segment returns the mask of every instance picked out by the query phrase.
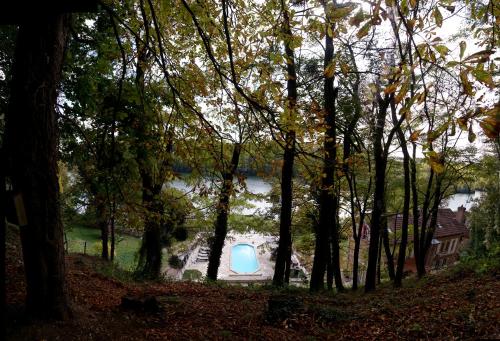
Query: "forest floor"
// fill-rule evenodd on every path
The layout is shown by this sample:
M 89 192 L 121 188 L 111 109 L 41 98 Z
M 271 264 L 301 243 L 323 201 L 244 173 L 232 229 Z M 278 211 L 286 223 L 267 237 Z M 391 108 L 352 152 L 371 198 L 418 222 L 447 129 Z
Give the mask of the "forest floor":
M 67 321 L 31 321 L 23 315 L 24 289 L 24 274 L 20 248 L 11 235 L 11 242 L 7 244 L 7 275 L 8 325 L 7 336 L 9 340 L 142 340 L 269 339 L 273 340 L 376 339 L 444 339 L 448 340 L 487 339 L 500 339 L 500 269 L 480 275 L 464 268 L 430 276 L 420 281 L 407 279 L 402 289 L 394 289 L 387 283 L 369 295 L 360 292 L 310 294 L 304 289 L 290 289 L 279 291 L 263 287 L 244 287 L 186 282 L 135 282 L 117 272 L 110 273 L 108 266 L 95 257 L 70 254 L 67 258 L 67 279 L 74 317 Z M 139 309 L 121 304 L 123 296 L 154 297 L 154 305 Z M 271 315 L 267 313 L 267 305 L 270 298 L 281 300 L 283 309 Z

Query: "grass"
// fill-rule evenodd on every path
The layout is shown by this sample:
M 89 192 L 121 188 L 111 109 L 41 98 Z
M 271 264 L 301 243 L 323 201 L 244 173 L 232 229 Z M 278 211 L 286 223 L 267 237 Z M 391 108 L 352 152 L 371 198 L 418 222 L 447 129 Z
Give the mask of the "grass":
M 102 248 L 100 237 L 100 231 L 96 229 L 79 226 L 73 226 L 64 231 L 68 242 L 68 249 L 69 253 L 84 253 L 91 255 L 100 256 Z M 130 271 L 134 270 L 136 265 L 136 255 L 140 245 L 140 239 L 138 238 L 126 235 L 116 235 L 115 259 L 119 267 L 125 270 Z

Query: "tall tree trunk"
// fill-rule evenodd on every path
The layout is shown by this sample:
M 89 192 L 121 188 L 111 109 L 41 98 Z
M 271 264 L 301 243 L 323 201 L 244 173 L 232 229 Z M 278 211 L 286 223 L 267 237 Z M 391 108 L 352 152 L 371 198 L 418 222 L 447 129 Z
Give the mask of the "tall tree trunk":
M 101 233 L 102 248 L 101 257 L 106 260 L 110 259 L 109 258 L 108 242 L 109 236 L 108 221 L 106 211 L 106 203 L 105 199 L 97 194 L 96 197 L 96 211 L 97 221 L 98 227 Z
M 426 270 L 425 267 L 426 259 L 428 255 L 428 252 L 431 246 L 432 241 L 437 223 L 438 212 L 440 203 L 441 203 L 442 197 L 441 189 L 443 176 L 440 174 L 436 174 L 436 184 L 434 190 L 434 199 L 430 215 L 431 215 L 430 220 L 429 226 L 423 239 L 424 241 L 420 256 L 422 265 L 423 263 L 424 275 Z
M 344 291 L 344 288 L 342 280 L 342 275 L 340 265 L 340 226 L 338 220 L 338 195 L 335 199 L 334 216 L 335 226 L 334 224 L 331 232 L 332 248 L 332 269 L 334 277 L 335 285 L 337 291 L 340 292 Z
M 328 264 L 332 262 L 332 269 L 335 279 L 336 286 L 338 290 L 343 290 L 340 269 L 340 261 L 338 255 L 337 250 L 333 252 L 334 257 L 332 258 L 330 245 L 332 243 L 334 250 L 339 248 L 338 242 L 336 198 L 335 179 L 336 155 L 336 109 L 335 104 L 338 93 L 338 88 L 334 88 L 333 79 L 333 74 L 325 76 L 324 89 L 325 128 L 324 147 L 324 162 L 321 177 L 320 202 L 319 205 L 319 222 L 316 234 L 315 252 L 311 276 L 310 291 L 317 291 L 324 288 L 324 282 L 325 272 Z M 325 69 L 329 67 L 333 59 L 334 50 L 332 37 L 325 35 L 325 50 L 324 65 Z
M 361 236 L 364 224 L 365 217 L 366 201 L 365 199 L 363 208 L 360 214 L 360 220 L 358 225 L 358 229 L 354 239 L 355 245 L 354 244 L 353 265 L 353 279 L 352 290 L 357 290 L 359 283 L 359 257 L 361 240 Z
M 115 224 L 116 204 L 116 199 L 113 194 L 111 211 L 110 224 L 111 245 L 110 246 L 110 260 L 114 262 L 115 246 Z
M 291 237 L 292 187 L 293 165 L 295 142 L 295 131 L 289 131 L 286 135 L 286 142 L 284 156 L 284 161 L 282 170 L 281 189 L 281 194 L 280 229 L 280 235 L 273 279 L 273 285 L 278 286 L 282 286 L 286 283 L 285 278 L 287 264 L 290 264 L 291 250 Z
M 12 183 L 18 210 L 26 280 L 27 299 L 26 304 L 27 312 L 38 317 L 68 318 L 70 314 L 65 284 L 65 269 L 63 239 L 63 228 L 60 213 L 59 185 L 57 171 L 58 131 L 56 111 L 57 90 L 60 80 L 69 26 L 69 15 L 43 15 L 20 26 L 18 35 L 5 133 L 5 144 L 9 162 L 8 174 Z
M 411 184 L 410 173 L 410 157 L 405 136 L 401 127 L 398 127 L 397 132 L 398 137 L 403 153 L 404 186 L 404 196 L 401 231 L 401 237 L 398 254 L 397 267 L 394 283 L 395 287 L 401 287 L 406 256 L 406 252 L 408 236 L 409 213 L 410 209 Z M 394 101 L 391 101 L 391 110 L 393 122 L 395 124 L 397 123 L 396 110 Z
M 424 197 L 424 201 L 421 213 L 422 218 L 421 221 L 419 235 L 419 242 L 418 246 L 419 250 L 419 256 L 416 260 L 417 272 L 418 277 L 421 278 L 426 275 L 425 262 L 425 257 L 426 257 L 424 249 L 425 241 L 425 237 L 427 232 L 428 222 L 430 212 L 429 209 L 431 198 L 432 186 L 434 178 L 434 172 L 432 168 L 431 169 L 429 175 L 426 191 Z M 431 148 L 432 151 L 432 145 Z
M 398 255 L 397 268 L 394 285 L 397 287 L 401 287 L 406 257 L 406 252 L 408 240 L 408 233 L 410 202 L 410 186 L 409 157 L 404 156 L 404 189 L 405 187 L 403 210 L 401 233 L 401 237 Z
M 358 289 L 359 279 L 359 262 L 360 242 L 360 237 L 358 237 L 354 239 L 354 244 L 353 261 L 353 265 L 352 272 L 353 276 L 352 289 L 354 291 Z
M 5 177 L 5 158 L 2 145 L 0 148 L 0 160 L 2 161 L 0 165 L 0 339 L 6 339 L 6 282 L 5 284 L 6 276 L 6 215 L 7 199 Z
M 333 256 L 327 260 L 326 269 L 326 286 L 327 290 L 333 290 L 334 275 L 333 266 Z M 333 244 L 331 240 L 330 241 L 329 247 L 331 251 L 332 250 Z M 330 235 L 332 232 L 333 231 L 330 231 Z
M 383 248 L 379 247 L 378 252 L 378 257 L 377 268 L 378 266 L 377 273 L 377 284 L 380 284 L 381 282 L 381 263 L 382 249 Z M 382 236 L 380 236 L 379 246 L 382 242 Z
M 352 273 L 353 279 L 352 290 L 357 291 L 359 279 L 359 266 L 360 236 L 364 222 L 364 208 L 361 207 L 356 188 L 356 178 L 351 166 L 350 167 L 351 148 L 353 145 L 353 138 L 357 124 L 362 113 L 361 101 L 359 94 L 359 86 L 361 81 L 357 66 L 354 52 L 352 46 L 348 44 L 346 46 L 349 52 L 349 56 L 355 72 L 355 80 L 352 87 L 352 100 L 354 107 L 354 114 L 348 122 L 347 128 L 344 132 L 343 144 L 343 169 L 349 188 L 351 212 L 351 217 L 352 235 L 354 242 L 353 262 Z M 359 209 L 359 224 L 356 223 L 356 209 Z M 366 207 L 366 202 L 363 203 Z
M 135 80 L 141 102 L 141 115 L 136 118 L 137 126 L 137 132 L 139 144 L 138 149 L 137 160 L 139 167 L 139 171 L 142 181 L 142 202 L 144 210 L 144 232 L 141 247 L 139 253 L 139 259 L 137 273 L 144 278 L 155 279 L 160 276 L 162 259 L 161 232 L 161 224 L 164 208 L 161 193 L 163 185 L 163 178 L 154 175 L 153 168 L 151 164 L 154 157 L 159 157 L 159 155 L 150 155 L 154 152 L 149 147 L 157 143 L 154 129 L 154 118 L 153 114 L 147 107 L 145 96 L 145 69 L 148 63 L 147 48 L 147 44 L 142 43 L 140 39 L 136 39 L 138 53 Z M 160 175 L 166 169 L 161 165 L 158 171 Z
M 375 183 L 373 207 L 370 231 L 370 241 L 368 255 L 368 263 L 366 275 L 365 292 L 369 292 L 374 290 L 376 286 L 377 268 L 377 263 L 379 251 L 380 231 L 383 222 L 382 217 L 384 213 L 385 203 L 385 186 L 386 168 L 387 160 L 384 156 L 384 150 L 382 141 L 384 131 L 386 114 L 389 103 L 389 99 L 386 95 L 385 99 L 379 98 L 378 101 L 379 106 L 374 129 L 373 144 L 373 148 L 375 164 Z
M 358 289 L 359 279 L 359 258 L 361 239 L 366 213 L 367 202 L 369 197 L 372 181 L 371 176 L 370 176 L 367 190 L 362 202 L 362 205 L 359 199 L 356 188 L 356 177 L 354 172 L 349 174 L 350 170 L 348 165 L 347 156 L 351 154 L 348 150 L 346 153 L 346 147 L 344 144 L 344 170 L 349 187 L 350 194 L 351 212 L 352 235 L 354 241 L 353 264 L 352 273 L 353 279 L 352 290 L 354 291 Z M 356 206 L 355 199 L 356 197 L 357 207 L 359 211 L 359 220 L 356 224 L 355 214 Z M 370 174 L 371 172 L 370 161 L 368 158 L 368 168 Z
M 289 278 L 292 248 L 291 241 L 292 207 L 293 191 L 292 184 L 296 134 L 293 128 L 294 124 L 297 96 L 297 85 L 294 52 L 291 46 L 291 41 L 292 35 L 288 10 L 282 1 L 283 23 L 283 30 L 286 36 L 284 43 L 286 56 L 287 78 L 287 86 L 286 121 L 286 127 L 285 146 L 283 160 L 281 186 L 280 235 L 274 273 L 273 280 L 273 285 L 280 287 L 289 282 Z
M 138 273 L 144 278 L 155 279 L 160 276 L 162 255 L 161 246 L 161 217 L 163 213 L 163 203 L 160 198 L 161 186 L 155 185 L 152 177 L 148 171 L 141 167 L 140 171 L 142 179 L 142 202 L 145 210 L 144 221 L 144 232 L 141 247 L 139 253 Z
M 395 276 L 394 259 L 393 253 L 391 250 L 388 229 L 387 222 L 387 218 L 385 214 L 386 210 L 385 199 L 384 202 L 383 213 L 381 220 L 382 220 L 381 224 L 382 228 L 382 239 L 387 261 L 387 267 L 390 280 L 394 280 Z
M 223 182 L 217 208 L 217 215 L 215 225 L 215 234 L 211 246 L 207 274 L 207 278 L 213 281 L 217 280 L 217 275 L 225 239 L 227 234 L 227 224 L 230 207 L 230 197 L 233 186 L 233 178 L 236 172 L 239 162 L 241 150 L 241 144 L 235 142 L 233 149 L 232 158 L 228 169 L 223 174 Z
M 418 261 L 420 257 L 420 249 L 419 216 L 420 213 L 418 203 L 417 179 L 416 158 L 416 143 L 412 141 L 412 157 L 410 161 L 410 167 L 411 171 L 410 175 L 412 198 L 413 230 L 414 228 L 413 234 L 414 256 L 415 264 L 417 268 L 417 272 L 420 273 L 421 271 L 419 268 Z
M 292 242 L 291 232 L 290 234 L 290 241 L 289 246 L 287 252 L 287 260 L 285 265 L 285 269 L 284 282 L 288 284 L 290 279 L 291 268 L 292 262 L 291 263 L 292 251 Z

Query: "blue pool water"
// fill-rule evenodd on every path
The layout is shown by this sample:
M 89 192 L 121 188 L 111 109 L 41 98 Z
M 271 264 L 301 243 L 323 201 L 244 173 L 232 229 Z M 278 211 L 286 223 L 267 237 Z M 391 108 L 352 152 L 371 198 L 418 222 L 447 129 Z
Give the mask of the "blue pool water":
M 256 254 L 255 249 L 252 245 L 246 244 L 238 244 L 231 247 L 231 270 L 232 270 L 238 273 L 252 273 L 256 272 L 259 268 Z

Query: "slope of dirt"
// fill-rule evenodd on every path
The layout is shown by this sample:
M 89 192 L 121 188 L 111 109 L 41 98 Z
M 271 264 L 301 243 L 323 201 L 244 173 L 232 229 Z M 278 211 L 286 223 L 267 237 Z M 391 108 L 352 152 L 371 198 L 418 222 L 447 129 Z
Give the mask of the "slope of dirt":
M 371 339 L 433 339 L 460 340 L 484 338 L 500 339 L 500 284 L 498 272 L 479 276 L 471 272 L 435 275 L 419 282 L 410 280 L 405 283 L 405 288 L 395 290 L 388 286 L 368 295 L 360 293 L 331 294 L 327 293 L 311 295 L 304 290 L 292 289 L 278 293 L 269 289 L 233 287 L 185 282 L 145 283 L 123 282 L 106 277 L 96 270 L 102 262 L 98 259 L 79 255 L 67 256 L 69 294 L 73 303 L 74 319 L 65 322 L 47 321 L 30 321 L 23 317 L 22 308 L 24 297 L 23 269 L 19 247 L 11 240 L 8 246 L 8 274 L 7 279 L 9 314 L 8 340 L 133 340 L 272 339 L 276 340 Z M 139 297 L 155 297 L 159 306 L 158 312 L 123 308 L 120 304 L 124 295 Z M 286 305 L 290 301 L 290 310 L 284 309 L 271 323 L 266 312 L 269 297 L 283 299 Z

